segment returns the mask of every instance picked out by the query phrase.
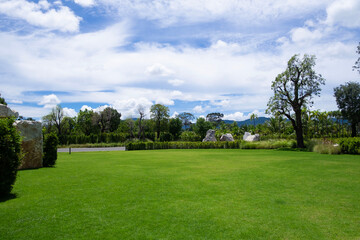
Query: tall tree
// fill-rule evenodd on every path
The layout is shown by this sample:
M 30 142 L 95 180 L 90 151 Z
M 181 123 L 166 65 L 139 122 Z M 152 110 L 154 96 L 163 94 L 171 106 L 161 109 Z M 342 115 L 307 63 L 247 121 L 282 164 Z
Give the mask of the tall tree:
M 194 128 L 195 133 L 196 133 L 201 136 L 201 139 L 205 138 L 206 134 L 207 131 L 212 128 L 212 126 L 211 122 L 205 120 L 205 119 L 201 117 L 199 118 L 198 118 Z
M 112 107 L 108 107 L 101 111 L 100 113 L 100 117 L 99 121 L 101 129 L 101 132 L 114 132 L 118 127 L 120 123 L 121 114 L 115 109 L 111 108 Z
M 360 75 L 360 57 L 359 57 L 355 63 L 354 67 L 353 65 L 353 70 L 357 69 L 357 70 L 359 73 Z M 359 44 L 357 47 L 357 51 L 356 52 L 360 55 L 360 41 Z
M 334 95 L 336 99 L 337 104 L 344 118 L 348 120 L 351 124 L 352 133 L 352 137 L 356 137 L 356 127 L 357 125 L 360 121 L 360 84 L 357 82 L 347 82 L 347 83 L 338 87 L 334 88 Z
M 84 134 L 86 135 L 90 135 L 92 133 L 98 133 L 99 127 L 98 123 L 99 121 L 99 115 L 91 110 L 85 109 L 84 111 L 80 110 L 78 114 L 77 119 L 76 128 Z
M 254 130 L 255 132 L 256 123 L 256 119 L 258 119 L 258 115 L 254 113 L 253 112 L 250 116 L 250 120 L 254 121 L 253 122 Z
M 150 107 L 152 108 L 150 110 L 151 114 L 151 119 L 153 119 L 155 123 L 155 127 L 157 134 L 157 139 L 158 137 L 159 139 L 161 130 L 164 124 L 164 120 L 167 120 L 169 117 L 169 108 L 161 104 L 156 104 Z
M 43 117 L 44 122 L 47 122 L 48 124 L 56 126 L 58 134 L 58 136 L 61 136 L 62 134 L 62 124 L 61 124 L 64 117 L 64 115 L 62 107 L 59 105 L 58 105 L 52 109 L 51 113 Z
M 144 133 L 143 119 L 144 119 L 146 115 L 145 112 L 145 107 L 142 105 L 138 105 L 137 110 L 139 115 L 138 124 L 138 137 L 139 139 L 143 139 L 145 138 Z
M 189 129 L 189 128 L 191 124 L 191 120 L 194 120 L 195 118 L 193 114 L 187 112 L 183 112 L 178 115 L 178 117 L 182 122 L 182 123 L 185 127 L 185 129 Z
M 269 99 L 267 112 L 269 113 L 285 115 L 291 122 L 296 134 L 297 142 L 297 147 L 304 148 L 302 117 L 302 109 L 313 104 L 312 97 L 314 96 L 319 96 L 321 90 L 320 86 L 325 84 L 325 80 L 321 75 L 316 73 L 314 69 L 316 57 L 313 55 L 309 55 L 305 54 L 303 58 L 299 59 L 298 55 L 294 55 L 288 62 L 286 70 L 282 73 L 278 75 L 272 83 L 271 88 L 275 94 Z
M 172 118 L 171 120 L 170 118 L 169 125 L 169 131 L 172 135 L 173 136 L 173 140 L 177 140 L 179 138 L 182 128 L 182 121 L 178 118 Z
M 208 121 L 212 123 L 217 127 L 220 123 L 221 122 L 223 117 L 224 117 L 224 114 L 217 112 L 213 112 L 215 113 L 209 113 L 206 117 L 206 121 Z

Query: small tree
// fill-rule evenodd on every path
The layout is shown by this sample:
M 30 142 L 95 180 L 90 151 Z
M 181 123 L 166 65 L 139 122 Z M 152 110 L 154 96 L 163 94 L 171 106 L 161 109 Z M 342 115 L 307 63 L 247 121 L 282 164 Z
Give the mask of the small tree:
M 0 95 L 0 104 L 2 104 L 7 105 L 7 104 L 4 98 L 1 97 L 1 93 Z
M 16 180 L 17 170 L 21 162 L 21 149 L 20 136 L 15 127 L 13 126 L 14 120 L 10 118 L 4 118 L 0 120 L 0 196 L 5 196 L 10 193 Z
M 146 116 L 145 111 L 145 107 L 141 105 L 140 104 L 137 108 L 137 112 L 139 113 L 138 126 L 138 137 L 139 139 L 143 139 L 145 138 L 144 135 L 144 127 L 143 120 L 145 117 Z
M 352 133 L 352 137 L 356 137 L 356 127 L 357 125 L 360 121 L 360 84 L 357 82 L 349 82 L 344 85 L 340 85 L 339 87 L 334 88 L 334 95 L 336 99 L 337 104 L 344 118 L 348 120 L 351 124 Z
M 194 128 L 195 132 L 201 137 L 201 139 L 205 138 L 206 134 L 207 131 L 212 128 L 212 124 L 208 121 L 207 121 L 203 118 L 199 117 L 201 118 L 198 118 Z
M 52 109 L 51 113 L 43 117 L 43 121 L 47 124 L 56 126 L 58 133 L 59 137 L 62 133 L 62 124 L 61 124 L 64 117 L 63 109 L 62 108 L 60 105 L 58 105 Z
M 59 141 L 57 135 L 54 133 L 50 133 L 46 135 L 45 134 L 44 142 L 44 146 L 43 150 L 44 154 L 43 159 L 43 166 L 46 167 L 51 167 L 55 166 L 57 158 L 57 147 L 59 143 Z
M 250 116 L 250 120 L 254 121 L 253 122 L 254 130 L 255 132 L 256 124 L 256 119 L 258 119 L 258 115 L 254 113 L 253 112 Z
M 297 142 L 297 147 L 304 148 L 302 117 L 302 109 L 313 104 L 312 97 L 320 95 L 321 90 L 320 86 L 325 84 L 325 79 L 314 71 L 315 61 L 316 57 L 314 55 L 310 56 L 305 54 L 302 60 L 298 59 L 298 55 L 294 55 L 288 62 L 286 70 L 283 73 L 279 74 L 273 82 L 271 88 L 275 95 L 269 99 L 267 113 L 285 115 L 291 122 L 296 134 Z

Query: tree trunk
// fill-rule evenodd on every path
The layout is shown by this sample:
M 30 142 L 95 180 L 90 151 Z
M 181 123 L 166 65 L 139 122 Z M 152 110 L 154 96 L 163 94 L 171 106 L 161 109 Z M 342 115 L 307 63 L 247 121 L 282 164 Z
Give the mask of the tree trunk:
M 351 131 L 352 129 L 351 137 L 356 137 L 356 123 L 351 123 Z
M 301 109 L 295 111 L 296 119 L 296 127 L 295 132 L 296 130 L 297 147 L 300 148 L 305 148 L 303 136 L 303 129 L 301 115 Z

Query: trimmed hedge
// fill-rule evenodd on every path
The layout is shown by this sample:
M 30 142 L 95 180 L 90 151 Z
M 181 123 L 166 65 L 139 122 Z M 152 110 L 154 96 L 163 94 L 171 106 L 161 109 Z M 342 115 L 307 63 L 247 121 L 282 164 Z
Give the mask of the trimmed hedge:
M 55 133 L 52 133 L 45 135 L 44 142 L 44 147 L 43 152 L 44 150 L 43 162 L 43 166 L 46 167 L 52 167 L 55 165 L 57 158 L 57 147 L 59 143 L 57 135 Z
M 21 162 L 21 139 L 19 134 L 16 129 L 13 125 L 15 119 L 8 118 L 0 119 L 0 196 L 4 196 L 8 195 L 11 191 L 15 182 L 17 174 L 17 170 Z
M 351 138 L 342 138 L 338 141 L 340 146 L 341 150 L 342 153 L 351 154 L 360 154 L 360 138 L 358 137 L 355 137 Z
M 126 150 L 143 150 L 166 149 L 268 149 L 287 148 L 296 147 L 296 141 L 285 141 L 283 140 L 281 141 L 252 142 L 239 141 L 229 142 L 224 142 L 220 141 L 216 142 L 130 142 L 126 144 Z
M 128 139 L 129 135 L 130 134 L 122 133 L 101 133 L 103 134 L 98 134 L 82 135 L 84 134 L 78 135 L 63 135 L 59 137 L 59 141 L 61 145 L 78 144 L 82 144 L 93 143 L 91 144 L 98 143 L 113 143 L 124 142 Z

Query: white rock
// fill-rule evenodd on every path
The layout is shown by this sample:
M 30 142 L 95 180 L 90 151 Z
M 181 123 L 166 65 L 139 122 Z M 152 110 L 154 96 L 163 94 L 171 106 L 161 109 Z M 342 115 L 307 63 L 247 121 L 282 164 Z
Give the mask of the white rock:
M 234 139 L 232 135 L 233 134 L 228 133 L 226 134 L 221 135 L 220 140 L 221 141 L 234 141 Z
M 243 140 L 246 141 L 252 142 L 253 141 L 260 141 L 260 136 L 259 134 L 251 135 L 251 133 L 247 132 L 246 131 L 243 137 Z
M 211 141 L 215 142 L 217 141 L 215 136 L 215 132 L 217 131 L 210 129 L 209 129 L 206 134 L 206 136 L 203 140 L 203 142 L 207 142 Z

